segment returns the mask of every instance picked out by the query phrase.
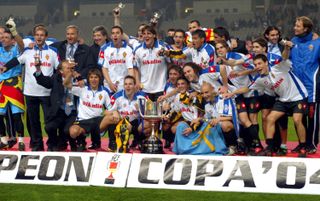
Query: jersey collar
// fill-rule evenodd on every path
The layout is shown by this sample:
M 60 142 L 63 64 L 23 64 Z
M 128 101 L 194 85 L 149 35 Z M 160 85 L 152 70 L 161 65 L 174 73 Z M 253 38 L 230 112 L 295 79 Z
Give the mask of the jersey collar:
M 49 47 L 45 42 L 43 46 L 42 45 L 42 50 L 48 50 L 49 48 Z M 36 45 L 34 46 L 35 50 L 39 50 L 41 49 L 37 46 L 39 45 Z
M 159 43 L 157 39 L 154 41 L 154 45 L 153 48 L 158 48 L 159 47 Z M 144 49 L 148 49 L 144 41 L 143 43 L 143 47 Z
M 122 46 L 120 47 L 126 47 L 127 45 L 127 44 L 123 39 L 122 42 Z M 111 40 L 110 45 L 110 46 L 115 48 L 114 44 Z
M 103 89 L 101 85 L 99 86 L 97 91 L 102 91 Z M 90 85 L 88 84 L 87 83 L 88 89 L 88 90 L 92 90 Z
M 199 52 L 205 47 L 206 43 L 204 43 L 201 47 L 196 50 Z

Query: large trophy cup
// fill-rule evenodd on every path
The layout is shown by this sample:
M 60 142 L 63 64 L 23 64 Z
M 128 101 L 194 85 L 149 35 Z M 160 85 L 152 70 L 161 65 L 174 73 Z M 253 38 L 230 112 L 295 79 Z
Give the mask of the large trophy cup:
M 146 121 L 151 123 L 151 134 L 149 138 L 143 141 L 141 153 L 158 154 L 162 154 L 163 152 L 163 147 L 162 142 L 158 137 L 158 127 L 159 123 L 162 119 L 162 108 L 160 104 L 156 102 L 152 102 L 152 101 L 141 98 L 139 100 L 139 112 L 141 117 Z

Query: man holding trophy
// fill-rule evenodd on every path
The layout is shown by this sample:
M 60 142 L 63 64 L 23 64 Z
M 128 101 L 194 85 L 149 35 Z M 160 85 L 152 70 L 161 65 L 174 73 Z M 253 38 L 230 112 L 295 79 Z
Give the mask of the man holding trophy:
M 37 68 L 41 68 L 41 72 L 46 76 L 51 76 L 57 67 L 59 63 L 57 54 L 56 49 L 49 46 L 44 42 L 48 36 L 48 31 L 43 27 L 38 27 L 35 31 L 34 35 L 35 41 L 35 46 L 32 48 L 27 48 L 20 57 L 15 57 L 9 61 L 1 68 L 4 72 L 8 71 L 16 66 L 20 64 L 25 64 L 25 76 L 23 92 L 25 96 L 26 104 L 31 130 L 30 137 L 31 135 L 32 149 L 34 151 L 44 151 L 40 121 L 40 113 L 39 106 L 42 106 L 45 118 L 46 119 L 50 98 L 50 89 L 47 89 L 41 85 L 37 84 L 35 77 L 33 75 L 37 70 Z

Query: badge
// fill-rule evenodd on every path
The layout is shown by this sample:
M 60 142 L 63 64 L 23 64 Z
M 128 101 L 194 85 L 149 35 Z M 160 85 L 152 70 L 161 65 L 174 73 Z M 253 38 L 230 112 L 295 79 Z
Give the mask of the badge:
M 47 61 L 48 59 L 49 61 L 49 57 L 50 58 L 48 54 L 47 53 L 45 57 Z
M 310 51 L 313 51 L 314 47 L 311 43 L 308 47 Z
M 275 76 L 271 71 L 271 75 L 274 79 L 275 77 Z
M 127 53 L 125 52 L 123 52 L 123 57 L 126 58 Z
M 99 100 L 102 100 L 103 97 L 101 93 L 99 96 Z

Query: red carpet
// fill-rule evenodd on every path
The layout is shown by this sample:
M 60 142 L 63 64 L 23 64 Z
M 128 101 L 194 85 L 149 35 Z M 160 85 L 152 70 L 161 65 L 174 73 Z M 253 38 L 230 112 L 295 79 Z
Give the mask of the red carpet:
M 297 157 L 297 154 L 295 153 L 290 153 L 290 150 L 297 146 L 297 142 L 288 142 L 287 144 L 289 151 L 287 152 L 289 152 L 286 157 Z M 105 151 L 105 152 L 107 151 L 108 143 L 108 139 L 106 138 L 102 138 L 102 148 L 98 150 L 94 151 L 96 150 L 90 151 L 92 150 L 87 150 L 87 152 Z M 309 153 L 308 158 L 320 158 L 320 146 L 318 146 L 318 151 L 314 154 L 310 154 Z M 25 142 L 27 151 L 31 151 L 31 149 L 29 147 L 29 142 L 30 138 L 29 137 L 25 137 Z M 18 151 L 18 144 L 16 144 L 13 148 L 9 149 L 6 150 L 8 151 Z M 164 149 L 164 153 L 167 154 L 175 154 L 170 150 L 172 149 Z M 140 151 L 138 150 L 130 150 L 129 154 L 130 153 L 140 153 Z M 87 138 L 87 145 L 90 145 L 91 143 L 90 138 Z M 69 147 L 66 151 L 68 152 L 70 151 Z M 45 150 L 47 149 L 45 142 Z M 46 138 L 44 138 L 44 141 L 46 141 Z M 3 149 L 2 151 L 4 151 Z M 265 144 L 264 145 L 265 147 Z

